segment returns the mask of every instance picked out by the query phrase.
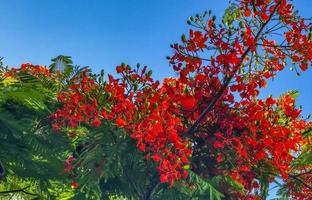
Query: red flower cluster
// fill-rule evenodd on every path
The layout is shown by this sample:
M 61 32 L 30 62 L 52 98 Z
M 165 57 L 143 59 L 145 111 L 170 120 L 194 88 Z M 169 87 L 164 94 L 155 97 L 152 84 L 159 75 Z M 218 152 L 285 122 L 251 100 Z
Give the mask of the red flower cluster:
M 58 101 L 63 104 L 62 108 L 58 109 L 54 114 L 50 116 L 50 119 L 54 121 L 53 128 L 58 131 L 63 127 L 66 126 L 73 128 L 78 126 L 81 122 L 97 127 L 101 125 L 100 116 L 101 111 L 99 109 L 98 101 L 95 95 L 98 91 L 99 86 L 96 84 L 95 80 L 91 78 L 87 75 L 86 69 L 81 75 L 81 77 L 77 77 L 73 84 L 69 86 L 68 90 L 64 91 L 60 91 L 57 96 Z
M 69 156 L 66 160 L 64 164 L 64 171 L 65 173 L 69 173 L 74 169 L 73 164 L 73 163 L 75 159 L 73 156 Z
M 206 23 L 197 23 L 204 18 L 198 17 L 194 25 L 199 30 L 190 30 L 189 37 L 182 36 L 182 45 L 177 44 L 173 45 L 175 53 L 170 59 L 173 69 L 179 74 L 179 78 L 166 78 L 161 86 L 152 80 L 150 71 L 146 71 L 146 67 L 134 69 L 127 65 L 120 65 L 115 69 L 122 78 L 116 79 L 110 74 L 106 83 L 98 82 L 85 71 L 68 87 L 58 93 L 58 101 L 63 105 L 51 116 L 54 130 L 60 130 L 64 127 L 76 127 L 81 124 L 99 127 L 103 120 L 109 120 L 125 130 L 136 142 L 138 149 L 145 153 L 146 158 L 152 160 L 157 164 L 161 182 L 173 185 L 175 181 L 187 177 L 189 165 L 191 170 L 204 177 L 211 177 L 219 175 L 229 176 L 243 185 L 248 192 L 244 194 L 247 199 L 257 199 L 253 192 L 260 187 L 258 183 L 261 176 L 267 175 L 271 181 L 276 177 L 272 174 L 279 174 L 286 182 L 294 156 L 306 142 L 302 137 L 302 133 L 310 124 L 300 118 L 300 110 L 295 107 L 295 98 L 289 93 L 277 99 L 270 97 L 264 100 L 258 98 L 261 89 L 267 85 L 267 81 L 283 70 L 289 58 L 293 61 L 294 65 L 304 71 L 311 65 L 312 55 L 312 43 L 308 36 L 311 25 L 300 18 L 293 18 L 293 6 L 286 0 L 241 0 L 239 4 L 242 14 L 238 16 L 241 22 L 248 20 L 252 22 L 240 24 L 240 29 L 231 29 L 223 25 L 216 27 L 215 17 L 210 16 Z M 275 38 L 270 38 L 269 21 L 275 18 L 278 24 L 285 33 L 278 41 L 286 41 L 277 45 Z M 36 75 L 42 74 L 49 76 L 45 68 L 31 66 L 27 64 L 20 70 L 29 70 Z M 67 160 L 65 168 L 66 172 L 72 170 L 71 160 Z M 223 193 L 231 193 L 230 189 L 224 189 Z M 239 199 L 243 195 L 234 191 Z M 268 170 L 274 173 L 268 174 Z
M 179 112 L 178 102 L 183 101 L 186 109 L 190 109 L 195 106 L 195 101 L 193 97 L 184 100 L 180 98 L 178 92 L 183 90 L 174 79 L 166 79 L 162 87 L 158 87 L 159 83 L 153 81 L 150 77 L 150 72 L 146 72 L 146 66 L 140 72 L 133 70 L 128 66 L 118 66 L 116 71 L 122 75 L 122 80 L 110 78 L 106 88 L 110 95 L 111 110 L 105 112 L 104 118 L 111 120 L 115 120 L 116 125 L 120 127 L 124 127 L 133 139 L 135 139 L 139 150 L 146 153 L 146 158 L 150 159 L 159 164 L 158 168 L 161 182 L 169 182 L 172 186 L 174 181 L 187 176 L 187 173 L 183 166 L 189 164 L 189 157 L 191 153 L 191 146 L 187 139 L 183 139 L 180 134 L 183 133 L 184 126 L 181 122 L 180 118 L 176 116 L 176 112 Z M 135 89 L 128 94 L 123 93 L 130 87 L 142 88 L 138 90 Z M 174 85 L 181 89 L 177 90 L 171 87 Z
M 294 105 L 294 100 L 289 94 L 277 99 L 269 98 L 264 101 L 257 99 L 260 89 L 267 85 L 267 79 L 275 77 L 278 72 L 284 69 L 290 54 L 293 63 L 305 71 L 311 62 L 311 48 L 301 48 L 305 46 L 310 46 L 312 42 L 308 39 L 308 31 L 312 24 L 305 24 L 303 19 L 296 19 L 292 17 L 292 6 L 287 0 L 265 1 L 247 1 L 240 2 L 240 8 L 244 14 L 240 18 L 247 17 L 254 18 L 263 23 L 257 24 L 245 24 L 235 33 L 223 26 L 217 27 L 214 23 L 214 16 L 207 20 L 207 25 L 203 27 L 202 23 L 197 23 L 201 18 L 194 20 L 194 26 L 199 27 L 201 31 L 190 31 L 189 40 L 184 36 L 182 40 L 183 45 L 173 44 L 176 53 L 170 59 L 173 69 L 180 74 L 179 80 L 187 87 L 187 96 L 195 97 L 197 106 L 190 112 L 183 113 L 184 119 L 183 124 L 197 124 L 196 129 L 189 129 L 188 134 L 192 134 L 193 144 L 192 169 L 203 176 L 228 175 L 241 183 L 250 193 L 259 186 L 255 182 L 268 168 L 272 168 L 286 180 L 295 152 L 299 151 L 304 142 L 301 136 L 303 131 L 310 125 L 299 118 L 300 112 Z M 268 23 L 273 17 L 282 19 L 279 25 L 285 30 L 285 36 L 279 39 L 287 41 L 285 45 L 276 44 L 275 39 L 263 34 L 263 30 L 267 30 Z M 206 55 L 217 54 L 213 57 L 204 58 L 201 50 L 205 47 L 207 51 Z M 193 37 L 195 32 L 198 37 Z M 275 176 L 271 176 L 272 181 Z
M 19 76 L 17 76 L 21 73 L 27 73 L 37 77 L 51 77 L 52 75 L 48 69 L 45 66 L 33 65 L 29 63 L 23 63 L 25 64 L 21 64 L 20 68 L 11 68 L 11 69 L 4 72 L 3 76 L 6 77 L 15 77 L 22 78 Z

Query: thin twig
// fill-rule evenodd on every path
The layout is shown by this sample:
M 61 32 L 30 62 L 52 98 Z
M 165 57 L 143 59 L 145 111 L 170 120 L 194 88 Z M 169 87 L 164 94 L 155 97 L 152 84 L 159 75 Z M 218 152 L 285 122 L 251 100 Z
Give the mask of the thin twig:
M 154 193 L 160 184 L 160 181 L 159 181 L 157 176 L 153 176 L 155 177 L 152 177 L 151 182 L 148 188 L 147 189 L 145 194 L 143 195 L 142 200 L 151 200 L 153 196 Z
M 5 194 L 16 193 L 21 192 L 29 195 L 38 196 L 38 194 L 32 193 L 25 190 L 31 186 L 27 186 L 25 187 L 20 189 L 10 190 L 4 191 L 0 191 L 0 194 Z
M 293 174 L 288 174 L 289 177 L 299 182 L 310 190 L 312 191 L 312 186 L 308 184 L 301 179 L 297 176 L 291 175 Z

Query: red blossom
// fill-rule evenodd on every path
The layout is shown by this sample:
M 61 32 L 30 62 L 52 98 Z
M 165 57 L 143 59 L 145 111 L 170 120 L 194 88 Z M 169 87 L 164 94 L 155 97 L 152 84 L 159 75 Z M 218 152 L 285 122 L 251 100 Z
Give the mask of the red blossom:
M 124 121 L 121 117 L 118 117 L 115 122 L 117 126 L 122 127 L 126 125 L 125 119 Z
M 72 181 L 71 184 L 71 188 L 73 189 L 77 189 L 79 186 L 78 182 L 74 181 Z
M 97 118 L 96 118 L 92 120 L 91 125 L 92 126 L 99 127 L 101 125 L 101 121 Z
M 253 189 L 258 189 L 258 175 L 267 172 L 259 166 L 256 171 L 254 166 L 266 165 L 271 167 L 286 180 L 293 158 L 292 152 L 298 152 L 303 143 L 302 132 L 308 127 L 308 123 L 300 119 L 301 110 L 296 108 L 294 99 L 289 95 L 285 95 L 277 99 L 270 97 L 264 100 L 259 98 L 260 88 L 266 87 L 269 79 L 275 78 L 279 71 L 284 70 L 286 61 L 290 58 L 302 71 L 306 71 L 312 59 L 312 43 L 307 38 L 306 33 L 310 25 L 305 24 L 304 20 L 294 21 L 289 19 L 292 15 L 292 5 L 287 1 L 260 0 L 254 1 L 246 0 L 239 3 L 242 14 L 240 22 L 250 18 L 265 26 L 267 21 L 275 14 L 287 28 L 283 39 L 287 44 L 287 51 L 292 52 L 290 57 L 282 48 L 277 46 L 275 41 L 265 37 L 260 37 L 256 26 L 244 22 L 241 30 L 231 38 L 232 44 L 225 39 L 229 36 L 229 32 L 223 27 L 218 28 L 215 24 L 213 17 L 209 18 L 202 29 L 189 31 L 189 37 L 183 38 L 183 45 L 173 44 L 174 54 L 170 59 L 173 69 L 178 73 L 178 78 L 165 78 L 162 84 L 153 81 L 145 66 L 141 71 L 132 70 L 130 66 L 120 65 L 115 69 L 121 78 L 116 79 L 110 74 L 106 85 L 100 85 L 85 72 L 65 91 L 59 92 L 58 101 L 63 105 L 50 117 L 53 121 L 53 128 L 60 131 L 63 126 L 75 127 L 82 123 L 100 126 L 102 118 L 114 122 L 119 128 L 123 128 L 136 143 L 138 149 L 144 153 L 146 157 L 156 163 L 161 183 L 167 183 L 171 186 L 182 178 L 186 178 L 188 171 L 184 166 L 190 165 L 194 172 L 205 173 L 205 176 L 226 175 L 241 183 L 250 194 Z M 268 55 L 263 61 L 263 66 L 252 68 L 256 63 L 253 56 L 259 52 L 263 52 Z M 206 53 L 214 56 L 210 59 L 202 59 L 195 56 L 210 48 L 219 50 Z M 107 98 L 101 103 L 97 95 L 100 88 L 104 88 L 100 91 Z M 47 73 L 44 68 L 36 67 L 35 74 Z M 256 195 L 245 194 L 244 199 L 258 199 Z M 67 161 L 66 171 L 72 171 L 71 162 Z M 189 131 L 191 126 L 201 117 L 193 131 Z M 207 165 L 206 160 L 212 161 L 208 168 L 199 168 Z M 28 70 L 28 64 L 22 66 L 23 70 Z M 202 154 L 206 156 L 202 159 L 196 160 L 196 156 L 201 158 Z M 230 167 L 224 168 L 229 163 L 233 163 Z M 136 88 L 129 92 L 129 88 Z M 209 112 L 204 113 L 207 108 Z

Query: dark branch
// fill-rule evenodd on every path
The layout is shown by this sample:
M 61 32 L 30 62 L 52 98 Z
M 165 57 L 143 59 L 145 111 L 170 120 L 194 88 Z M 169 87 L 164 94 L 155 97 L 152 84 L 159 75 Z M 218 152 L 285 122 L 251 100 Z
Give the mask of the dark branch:
M 310 190 L 312 191 L 312 186 L 303 181 L 302 179 L 295 175 L 289 174 L 288 175 L 289 177 L 297 181 L 306 187 Z
M 256 45 L 268 47 L 281 48 L 291 48 L 294 46 L 286 45 L 271 45 L 259 43 L 256 43 Z
M 160 184 L 160 183 L 157 176 L 155 176 L 151 178 L 151 181 L 145 193 L 142 198 L 142 200 L 151 200 L 154 193 Z
M 17 193 L 21 192 L 26 194 L 34 196 L 38 196 L 38 194 L 32 193 L 25 190 L 31 186 L 28 186 L 20 189 L 10 190 L 4 191 L 0 191 L 0 194 L 4 194 Z
M 0 160 L 0 180 L 4 178 L 6 174 L 6 171 L 4 166 Z

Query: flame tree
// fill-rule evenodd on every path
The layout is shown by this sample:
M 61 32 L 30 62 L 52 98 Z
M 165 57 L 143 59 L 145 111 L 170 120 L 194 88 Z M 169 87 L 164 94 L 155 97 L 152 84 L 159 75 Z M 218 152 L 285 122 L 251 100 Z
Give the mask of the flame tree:
M 70 75 L 74 69 L 68 57 L 62 57 L 61 61 L 69 65 L 64 67 L 64 76 L 58 70 L 60 62 L 48 68 L 24 64 L 18 69 L 5 70 L 3 77 L 20 80 L 20 73 L 31 74 L 39 79 L 46 78 L 57 86 L 55 96 L 57 100 L 56 108 L 47 118 L 56 134 L 67 135 L 74 150 L 69 153 L 64 165 L 64 171 L 72 181 L 72 187 L 91 198 L 166 199 L 266 199 L 271 182 L 279 183 L 281 196 L 299 199 L 310 199 L 312 194 L 311 153 L 311 123 L 300 116 L 301 111 L 295 104 L 297 92 L 286 92 L 278 98 L 269 97 L 265 99 L 258 98 L 262 88 L 266 87 L 269 80 L 277 76 L 286 66 L 291 65 L 296 72 L 306 71 L 311 64 L 312 53 L 311 30 L 312 23 L 298 15 L 290 1 L 284 0 L 241 0 L 232 2 L 220 22 L 209 11 L 189 18 L 188 23 L 191 27 L 188 34 L 181 37 L 181 42 L 172 45 L 174 55 L 167 57 L 177 77 L 165 78 L 161 83 L 152 79 L 152 72 L 139 65 L 133 68 L 125 64 L 116 67 L 118 78 L 109 74 L 106 80 L 103 72 L 94 75 L 87 68 Z

